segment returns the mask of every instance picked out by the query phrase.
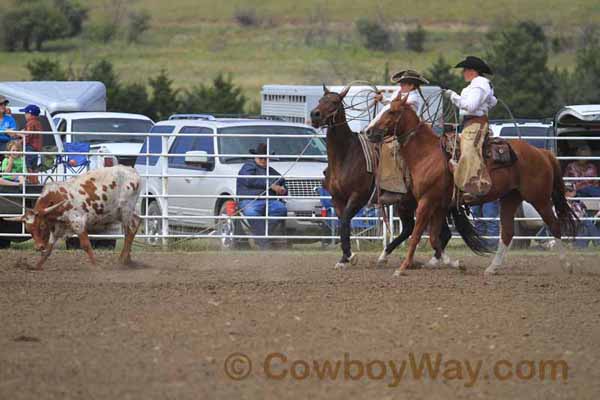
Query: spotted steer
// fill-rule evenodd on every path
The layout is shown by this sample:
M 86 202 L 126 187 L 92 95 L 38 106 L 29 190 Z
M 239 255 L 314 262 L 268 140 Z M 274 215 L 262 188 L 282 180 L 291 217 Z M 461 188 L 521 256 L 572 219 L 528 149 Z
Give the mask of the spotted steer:
M 64 182 L 50 183 L 45 186 L 33 209 L 27 209 L 23 216 L 10 219 L 25 223 L 26 230 L 32 235 L 36 249 L 43 254 L 36 269 L 42 269 L 44 263 L 51 254 L 54 247 L 58 240 L 73 235 L 78 235 L 81 247 L 88 255 L 92 264 L 95 264 L 95 258 L 88 235 L 88 230 L 100 231 L 117 222 L 121 222 L 125 237 L 124 246 L 119 259 L 124 265 L 131 262 L 131 246 L 140 224 L 140 217 L 134 212 L 140 192 L 140 177 L 134 169 L 124 166 L 116 166 L 97 169 Z

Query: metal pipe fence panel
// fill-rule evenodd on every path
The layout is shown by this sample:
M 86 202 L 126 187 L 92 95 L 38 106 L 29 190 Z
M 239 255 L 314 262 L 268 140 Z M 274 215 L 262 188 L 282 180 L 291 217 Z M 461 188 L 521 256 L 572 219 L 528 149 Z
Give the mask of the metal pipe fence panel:
M 40 195 L 28 192 L 28 179 L 36 179 L 41 183 L 55 181 L 60 182 L 78 175 L 66 165 L 59 165 L 58 161 L 77 155 L 96 160 L 93 168 L 104 165 L 104 159 L 136 158 L 135 167 L 144 182 L 138 206 L 144 227 L 138 238 L 165 244 L 170 239 L 205 239 L 227 241 L 267 238 L 273 240 L 334 242 L 338 235 L 338 221 L 332 208 L 326 205 L 332 198 L 320 192 L 323 176 L 320 172 L 326 167 L 326 154 L 284 154 L 271 154 L 272 139 L 305 139 L 307 148 L 313 140 L 324 140 L 325 135 L 274 134 L 184 133 L 187 138 L 210 138 L 214 145 L 214 152 L 200 155 L 210 161 L 211 168 L 199 168 L 192 162 L 188 164 L 185 158 L 199 155 L 172 151 L 175 140 L 181 133 L 96 133 L 109 137 L 138 136 L 143 139 L 138 152 L 124 152 L 106 153 L 95 149 L 85 152 L 64 152 L 62 145 L 40 151 L 20 151 L 20 157 L 38 157 L 38 161 L 48 158 L 52 166 L 45 169 L 2 172 L 0 184 L 0 205 L 12 205 L 14 213 L 0 213 L 0 218 L 19 216 L 24 213 L 26 204 Z M 241 175 L 237 172 L 245 161 L 253 160 L 257 155 L 239 152 L 221 153 L 218 139 L 223 137 L 260 139 L 267 145 L 267 153 L 259 158 L 265 158 L 268 167 L 276 167 L 289 184 L 287 195 L 271 194 L 269 182 L 275 178 L 267 167 L 265 175 Z M 391 206 L 387 211 L 389 218 L 387 225 L 382 222 L 379 210 L 369 209 L 353 219 L 353 240 L 368 240 L 386 243 L 401 231 L 401 222 Z M 542 218 L 519 215 L 515 218 L 517 224 L 529 225 L 530 229 L 522 229 L 515 239 L 540 240 L 551 239 L 543 230 Z M 238 178 L 255 178 L 265 181 L 265 189 L 259 195 L 237 195 L 234 184 Z M 254 202 L 265 202 L 266 216 L 245 215 L 243 203 L 249 208 Z M 23 177 L 25 183 L 18 186 L 19 192 L 3 193 L 2 188 L 10 177 Z M 582 160 L 600 163 L 600 156 L 580 157 L 568 154 L 556 157 L 564 163 Z M 597 141 L 600 137 L 583 136 L 563 137 L 547 136 L 544 140 L 565 141 Z M 287 215 L 272 215 L 269 211 L 276 201 L 287 202 Z M 90 237 L 98 239 L 113 239 L 123 237 L 119 231 L 95 232 Z M 499 217 L 472 217 L 476 225 L 486 228 L 485 224 L 498 223 Z M 586 201 L 600 209 L 600 197 L 568 197 L 569 201 Z M 255 235 L 250 227 L 256 220 L 264 222 L 265 236 Z M 0 231 L 0 238 L 29 238 L 23 227 L 20 233 L 8 233 Z M 600 225 L 600 213 L 591 212 L 580 220 Z M 564 181 L 600 181 L 600 176 L 590 177 L 564 177 Z M 150 138 L 160 138 L 160 149 L 150 149 Z M 600 236 L 581 234 L 576 239 L 600 240 Z M 223 157 L 235 158 L 237 163 L 227 164 L 222 162 Z M 233 202 L 237 208 L 221 210 L 227 202 Z M 68 133 L 83 140 L 89 133 Z M 176 158 L 184 158 L 183 164 L 172 164 Z M 220 189 L 225 181 L 229 184 L 228 190 Z M 10 151 L 0 151 L 0 156 L 8 156 Z M 181 181 L 185 182 L 186 192 L 181 191 Z M 43 135 L 56 135 L 52 132 L 38 132 Z M 541 138 L 522 136 L 524 140 Z M 285 229 L 275 229 L 277 222 Z M 498 239 L 497 234 L 488 238 Z

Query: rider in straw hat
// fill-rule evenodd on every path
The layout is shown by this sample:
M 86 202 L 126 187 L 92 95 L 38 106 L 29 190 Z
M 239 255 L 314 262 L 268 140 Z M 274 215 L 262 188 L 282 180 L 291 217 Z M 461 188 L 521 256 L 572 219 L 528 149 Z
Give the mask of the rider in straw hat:
M 460 148 L 461 154 L 458 164 L 454 168 L 454 177 L 455 183 L 460 190 L 473 196 L 484 196 L 491 187 L 491 179 L 485 165 L 483 157 L 483 146 L 489 127 L 488 113 L 497 103 L 493 87 L 489 79 L 483 75 L 493 75 L 492 69 L 481 59 L 473 56 L 468 56 L 454 67 L 463 69 L 463 79 L 470 84 L 462 90 L 460 95 L 451 90 L 445 90 L 444 94 L 459 110 L 463 125 Z
M 396 141 L 382 144 L 379 167 L 379 184 L 381 192 L 379 199 L 380 204 L 392 204 L 401 200 L 402 195 L 408 192 L 405 173 L 407 173 L 403 160 L 399 153 L 398 144 Z M 382 114 L 392 106 L 391 102 L 394 100 L 399 100 L 407 97 L 406 104 L 410 105 L 417 114 L 421 111 L 424 103 L 424 99 L 420 89 L 421 84 L 430 84 L 427 80 L 417 72 L 412 70 L 405 70 L 397 73 L 392 76 L 391 81 L 400 85 L 400 88 L 392 94 L 391 101 L 384 100 L 382 94 L 377 94 L 374 101 L 386 104 L 383 108 L 369 125 L 367 129 L 378 121 Z

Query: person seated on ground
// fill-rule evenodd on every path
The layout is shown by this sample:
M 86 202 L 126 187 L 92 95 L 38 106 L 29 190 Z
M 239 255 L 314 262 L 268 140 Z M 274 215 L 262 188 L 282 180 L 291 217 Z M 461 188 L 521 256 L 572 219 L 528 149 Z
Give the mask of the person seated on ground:
M 10 114 L 10 109 L 6 106 L 10 103 L 4 96 L 0 95 L 0 152 L 5 151 L 9 142 L 14 139 L 8 133 L 17 129 L 17 125 L 15 120 Z M 0 153 L 0 161 L 5 155 Z
M 565 177 L 586 178 L 599 178 L 598 170 L 595 164 L 589 160 L 583 159 L 579 159 L 568 164 L 568 165 L 565 171 Z M 596 180 L 577 180 L 579 181 L 574 181 L 577 195 L 579 197 L 600 197 L 600 181 Z M 576 153 L 577 157 L 591 157 L 592 153 L 590 147 L 587 145 L 583 145 L 577 148 Z
M 268 194 L 272 196 L 283 196 L 287 195 L 287 190 L 285 180 L 280 176 L 282 175 L 270 166 L 267 173 L 267 145 L 261 142 L 255 149 L 251 149 L 250 153 L 256 156 L 253 160 L 247 161 L 240 169 L 236 183 L 238 196 L 264 196 Z M 287 216 L 287 208 L 283 201 L 279 199 L 271 199 L 257 198 L 242 198 L 239 202 L 239 206 L 242 214 L 248 217 L 267 216 Z M 253 236 L 265 236 L 266 225 L 264 220 L 259 219 L 248 219 Z M 269 219 L 268 224 L 269 234 L 272 234 L 274 227 L 284 221 Z M 257 239 L 256 243 L 261 249 L 265 249 L 269 247 L 269 243 L 267 239 Z M 253 178 L 254 175 L 263 177 Z M 266 178 L 268 174 L 270 177 Z
M 40 109 L 35 105 L 30 105 L 20 110 L 20 111 L 25 113 L 26 125 L 22 132 L 8 132 L 8 135 L 25 143 L 25 148 L 27 152 L 38 152 L 42 151 L 43 139 L 41 134 L 37 133 L 26 133 L 29 132 L 40 132 L 44 130 L 39 119 Z M 35 170 L 37 165 L 37 155 L 26 155 L 26 161 L 27 167 L 31 170 Z
M 2 162 L 1 167 L 1 171 L 4 173 L 22 173 L 24 170 L 22 151 L 22 143 L 15 141 L 13 141 L 8 144 L 7 151 L 9 152 Z M 12 186 L 22 184 L 24 180 L 24 176 L 12 175 L 3 175 L 0 181 L 0 184 Z

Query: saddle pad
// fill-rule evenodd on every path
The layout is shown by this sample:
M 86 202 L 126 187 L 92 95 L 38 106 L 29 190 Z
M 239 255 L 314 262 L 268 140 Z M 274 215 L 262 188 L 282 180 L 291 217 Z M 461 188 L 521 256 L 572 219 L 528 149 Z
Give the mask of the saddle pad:
M 368 140 L 366 134 L 362 133 L 358 133 L 357 135 L 362 148 L 366 163 L 366 168 L 368 173 L 374 173 L 374 147 L 372 143 Z

